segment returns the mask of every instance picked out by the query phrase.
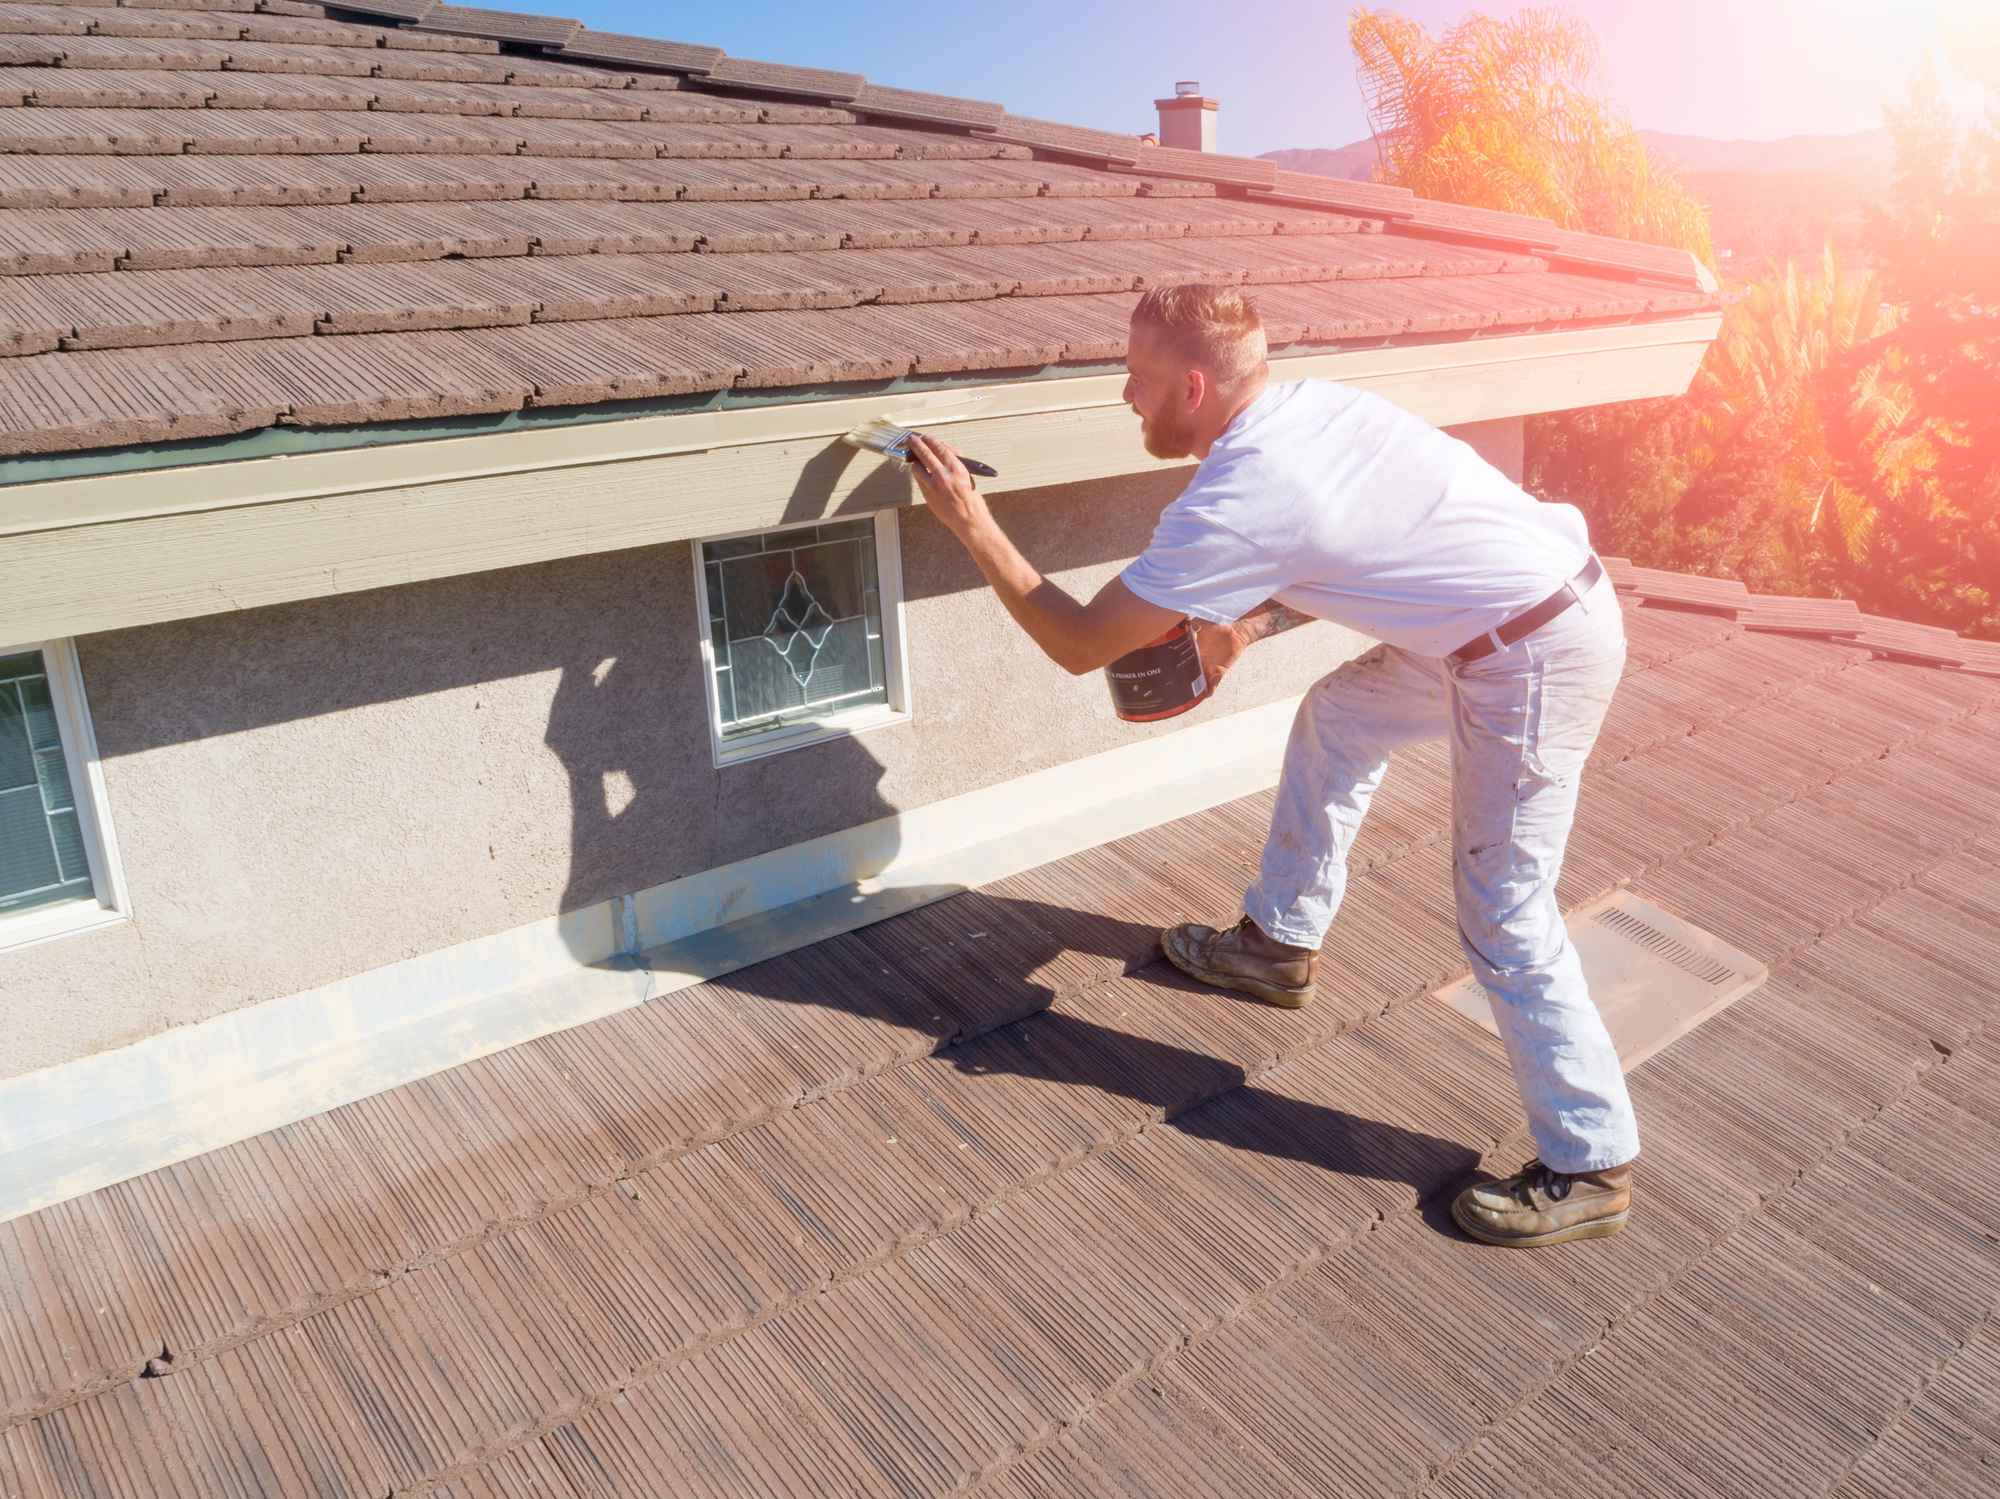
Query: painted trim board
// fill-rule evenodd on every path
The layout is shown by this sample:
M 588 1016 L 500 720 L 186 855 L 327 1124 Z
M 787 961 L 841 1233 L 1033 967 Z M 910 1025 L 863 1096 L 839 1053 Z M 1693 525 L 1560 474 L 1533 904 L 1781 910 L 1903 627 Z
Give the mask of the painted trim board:
M 57 638 L 602 552 L 865 513 L 918 500 L 904 466 L 843 447 L 837 435 L 858 420 L 883 414 L 882 396 L 759 410 L 690 413 L 558 431 L 498 434 L 387 448 L 28 485 L 1 495 L 0 638 Z M 1684 391 L 1719 322 L 1706 318 L 1342 353 L 1282 362 L 1282 375 L 1335 378 L 1382 393 L 1442 427 Z M 1000 468 L 989 493 L 1077 483 L 1168 467 L 1145 453 L 1117 375 L 916 394 L 896 401 L 895 416 L 939 428 Z
M 56 1067 L 0 1081 L 0 1223 L 567 1027 L 599 1018 L 734 970 L 1275 784 L 1297 696 L 1132 743 L 914 810 L 290 996 L 280 997 Z M 1367 643 L 1349 634 L 1348 656 Z

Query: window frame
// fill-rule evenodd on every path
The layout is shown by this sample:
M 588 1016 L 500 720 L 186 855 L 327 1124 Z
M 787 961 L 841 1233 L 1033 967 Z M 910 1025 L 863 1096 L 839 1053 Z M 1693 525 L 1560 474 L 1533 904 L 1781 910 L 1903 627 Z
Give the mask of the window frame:
M 908 666 L 898 511 L 892 508 L 861 516 L 830 516 L 773 527 L 760 527 L 699 537 L 689 545 L 695 589 L 695 622 L 707 705 L 712 764 L 719 769 L 911 721 L 913 714 Z M 822 525 L 845 523 L 858 520 L 871 520 L 876 553 L 877 591 L 881 608 L 884 681 L 888 702 L 841 710 L 828 718 L 781 726 L 736 739 L 724 738 L 717 687 L 715 654 L 710 629 L 704 547 L 747 537 L 769 537 Z
M 91 880 L 92 898 L 78 898 L 0 915 L 0 954 L 129 920 L 129 895 L 109 815 L 107 793 L 77 654 L 72 639 L 58 639 L 0 646 L 0 656 L 32 651 L 42 656 Z

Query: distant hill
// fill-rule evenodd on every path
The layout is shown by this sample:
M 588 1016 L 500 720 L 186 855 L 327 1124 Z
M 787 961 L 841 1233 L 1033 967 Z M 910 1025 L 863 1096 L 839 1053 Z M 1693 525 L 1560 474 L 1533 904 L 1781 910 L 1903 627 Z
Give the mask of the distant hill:
M 1655 131 L 1638 132 L 1651 157 L 1674 168 L 1693 193 L 1708 207 L 1715 245 L 1734 275 L 1749 275 L 1768 261 L 1815 256 L 1829 239 L 1842 252 L 1858 251 L 1865 206 L 1887 189 L 1893 166 L 1893 143 L 1885 130 L 1841 135 L 1800 135 L 1769 141 L 1725 140 Z M 1378 155 L 1372 138 L 1337 148 L 1277 150 L 1264 155 L 1283 169 L 1364 181 L 1373 174 Z
M 1712 172 L 1846 172 L 1885 182 L 1893 166 L 1893 143 L 1886 129 L 1842 135 L 1798 135 L 1770 141 L 1727 140 L 1651 131 L 1638 132 L 1650 156 L 1675 165 L 1685 175 Z
M 1685 175 L 1714 172 L 1845 172 L 1885 182 L 1893 164 L 1893 146 L 1887 131 L 1880 129 L 1844 135 L 1798 135 L 1770 141 L 1726 140 L 1656 131 L 1638 132 L 1650 155 L 1675 166 Z M 1283 169 L 1362 181 L 1372 174 L 1378 158 L 1372 137 L 1337 148 L 1281 149 L 1263 155 Z
M 1353 180 L 1367 180 L 1372 174 L 1377 162 L 1376 147 L 1371 137 L 1337 149 L 1283 149 L 1264 153 L 1264 158 L 1272 161 L 1282 170 Z

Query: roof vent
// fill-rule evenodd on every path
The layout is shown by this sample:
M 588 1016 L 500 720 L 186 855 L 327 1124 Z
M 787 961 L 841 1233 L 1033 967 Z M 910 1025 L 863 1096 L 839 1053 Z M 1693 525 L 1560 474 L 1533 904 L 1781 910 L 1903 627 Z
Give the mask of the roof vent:
M 1174 84 L 1174 97 L 1154 100 L 1159 120 L 1159 144 L 1166 147 L 1206 152 L 1216 152 L 1216 117 L 1219 101 L 1202 96 L 1198 80 L 1180 80 Z
M 1624 890 L 1567 916 L 1567 928 L 1581 960 L 1591 994 L 1603 1016 L 1624 1067 L 1629 1071 L 1760 985 L 1769 977 L 1767 967 L 1719 938 Z M 1469 976 L 1437 992 L 1437 997 L 1489 1031 L 1495 1031 L 1489 997 Z

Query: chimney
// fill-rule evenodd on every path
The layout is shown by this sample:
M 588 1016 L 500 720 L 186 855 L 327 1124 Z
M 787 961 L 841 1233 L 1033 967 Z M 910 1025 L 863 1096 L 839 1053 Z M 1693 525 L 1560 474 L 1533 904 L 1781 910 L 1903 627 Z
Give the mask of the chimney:
M 1175 83 L 1175 97 L 1155 100 L 1159 121 L 1159 137 L 1161 146 L 1208 152 L 1216 151 L 1216 116 L 1220 101 L 1202 96 L 1199 83 L 1191 79 Z

